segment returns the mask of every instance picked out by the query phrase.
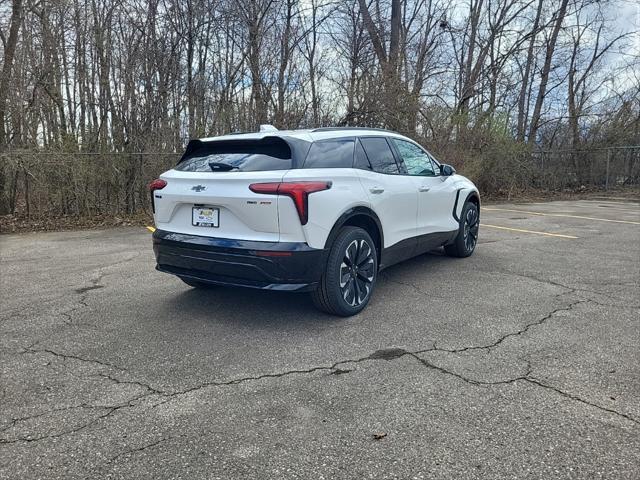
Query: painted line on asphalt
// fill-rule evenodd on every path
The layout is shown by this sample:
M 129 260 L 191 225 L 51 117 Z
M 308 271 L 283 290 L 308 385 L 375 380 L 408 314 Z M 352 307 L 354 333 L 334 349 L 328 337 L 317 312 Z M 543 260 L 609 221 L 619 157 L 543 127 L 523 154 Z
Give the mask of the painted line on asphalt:
M 489 211 L 495 211 L 514 212 L 533 215 L 557 217 L 572 218 L 617 223 L 640 225 L 640 222 L 624 220 L 618 220 L 584 216 L 574 215 L 569 214 L 547 213 L 523 210 L 515 209 L 494 208 L 488 207 L 483 207 L 482 210 Z
M 153 233 L 153 231 L 154 233 L 156 229 L 154 227 L 150 226 L 146 226 L 146 229 Z
M 522 229 L 508 227 L 500 226 L 485 224 L 480 224 L 481 227 L 493 228 L 497 229 L 510 231 L 524 233 L 534 234 L 546 236 L 556 237 L 568 239 L 578 239 L 579 237 L 568 235 L 537 231 Z

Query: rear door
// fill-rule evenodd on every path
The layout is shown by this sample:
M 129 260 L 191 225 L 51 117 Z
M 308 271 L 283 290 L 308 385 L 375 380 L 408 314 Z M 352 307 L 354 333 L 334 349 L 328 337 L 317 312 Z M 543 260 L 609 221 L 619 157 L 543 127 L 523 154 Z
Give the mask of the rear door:
M 413 251 L 415 241 L 418 193 L 412 181 L 401 173 L 386 137 L 361 137 L 356 143 L 355 160 L 354 165 L 358 170 L 361 181 L 369 198 L 372 208 L 378 216 L 382 224 L 384 235 L 384 247 L 388 248 L 395 245 L 404 247 L 407 259 Z
M 291 152 L 285 141 L 275 136 L 269 139 L 227 142 L 203 142 L 198 148 L 188 151 L 178 165 L 160 177 L 168 183 L 163 189 L 154 191 L 155 222 L 158 229 L 173 232 L 237 240 L 279 241 L 278 201 L 276 196 L 253 193 L 249 188 L 252 183 L 279 182 L 292 165 Z

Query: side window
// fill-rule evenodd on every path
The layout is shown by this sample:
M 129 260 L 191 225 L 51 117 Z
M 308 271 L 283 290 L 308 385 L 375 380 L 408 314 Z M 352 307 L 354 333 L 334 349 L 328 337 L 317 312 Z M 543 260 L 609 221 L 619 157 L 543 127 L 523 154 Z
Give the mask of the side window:
M 360 141 L 356 140 L 354 159 L 354 168 L 366 170 L 373 170 L 373 169 L 362 146 Z
M 435 175 L 432 162 L 428 154 L 416 145 L 410 142 L 394 138 L 393 137 L 392 141 L 396 147 L 400 156 L 404 162 L 409 175 L 424 176 L 433 176 Z
M 385 138 L 377 137 L 372 137 L 368 138 L 361 138 L 362 145 L 374 171 L 387 174 L 400 174 L 399 169 L 390 147 Z
M 353 160 L 354 143 L 353 139 L 340 139 L 336 140 L 314 142 L 311 147 L 305 161 L 304 166 L 305 169 L 312 168 L 352 168 Z
M 439 176 L 441 175 L 440 166 L 433 156 L 428 151 L 427 154 L 429 157 L 431 161 L 435 176 Z

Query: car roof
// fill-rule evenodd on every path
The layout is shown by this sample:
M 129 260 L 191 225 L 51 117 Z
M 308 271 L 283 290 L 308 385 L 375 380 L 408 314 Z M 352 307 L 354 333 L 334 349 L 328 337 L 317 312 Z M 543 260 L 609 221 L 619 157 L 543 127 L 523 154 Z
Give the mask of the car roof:
M 377 136 L 387 136 L 408 139 L 397 133 L 387 130 L 373 128 L 351 127 L 322 127 L 324 128 L 289 130 L 269 130 L 257 132 L 243 133 L 235 133 L 214 137 L 201 138 L 200 141 L 205 142 L 231 140 L 258 140 L 267 137 L 283 137 L 294 138 L 309 142 L 313 142 L 326 139 L 350 137 Z

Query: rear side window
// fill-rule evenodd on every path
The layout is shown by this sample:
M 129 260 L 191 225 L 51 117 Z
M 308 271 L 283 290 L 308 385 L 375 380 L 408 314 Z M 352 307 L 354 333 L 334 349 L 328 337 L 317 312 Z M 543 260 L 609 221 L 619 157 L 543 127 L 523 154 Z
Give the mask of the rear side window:
M 371 137 L 369 138 L 362 138 L 360 139 L 373 170 L 380 173 L 391 174 L 400 174 L 399 169 L 390 147 L 385 139 L 380 137 Z
M 256 141 L 229 141 L 203 142 L 197 141 L 189 145 L 185 154 L 175 169 L 180 171 L 201 172 L 254 171 L 285 170 L 292 168 L 291 150 L 285 141 L 279 138 L 269 138 Z
M 341 140 L 319 141 L 312 144 L 304 164 L 304 169 L 313 168 L 352 168 L 353 163 L 354 141 L 351 139 L 339 139 Z

